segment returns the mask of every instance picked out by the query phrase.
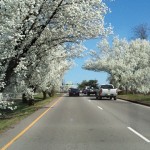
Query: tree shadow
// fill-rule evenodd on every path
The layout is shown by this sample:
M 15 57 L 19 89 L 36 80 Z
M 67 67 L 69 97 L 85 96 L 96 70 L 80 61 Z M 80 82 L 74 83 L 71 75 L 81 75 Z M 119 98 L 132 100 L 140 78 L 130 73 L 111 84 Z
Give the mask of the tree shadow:
M 111 101 L 113 100 L 108 98 L 96 99 L 96 97 L 94 98 L 95 97 L 91 98 L 90 99 L 90 100 L 103 101 Z

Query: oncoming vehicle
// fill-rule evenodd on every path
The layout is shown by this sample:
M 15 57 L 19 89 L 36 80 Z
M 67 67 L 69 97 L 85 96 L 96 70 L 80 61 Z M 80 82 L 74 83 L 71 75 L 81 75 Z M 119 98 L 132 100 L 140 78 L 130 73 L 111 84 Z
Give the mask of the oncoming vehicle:
M 69 96 L 79 96 L 80 91 L 78 90 L 80 89 L 74 88 L 70 88 L 69 91 Z

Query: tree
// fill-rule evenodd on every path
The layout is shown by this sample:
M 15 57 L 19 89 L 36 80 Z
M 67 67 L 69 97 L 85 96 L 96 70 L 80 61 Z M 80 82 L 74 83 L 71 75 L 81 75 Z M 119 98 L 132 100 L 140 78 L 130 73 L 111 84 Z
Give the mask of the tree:
M 22 93 L 23 91 L 32 92 L 30 91 L 34 92 L 33 89 L 36 89 L 36 91 L 41 92 L 43 92 L 43 98 L 45 99 L 47 94 L 51 95 L 54 88 L 55 89 L 59 89 L 64 73 L 71 67 L 72 63 L 72 57 L 76 57 L 79 56 L 79 51 L 81 51 L 80 47 L 83 51 L 84 49 L 81 47 L 74 46 L 78 49 L 76 51 L 73 47 L 69 47 L 73 49 L 66 53 L 66 50 L 64 46 L 63 45 L 58 47 L 56 48 L 58 49 L 54 49 L 46 53 L 40 60 L 36 59 L 32 62 L 34 62 L 32 65 L 28 66 L 28 70 L 25 69 L 23 73 L 23 70 L 16 70 L 17 74 L 19 74 L 19 76 L 17 76 L 17 82 L 15 79 L 16 85 L 15 83 L 15 88 L 13 92 L 18 93 Z M 9 89 L 7 86 L 7 90 L 9 91 L 12 91 L 12 86 L 9 86 Z M 70 54 L 70 53 L 72 50 L 75 52 Z M 27 89 L 30 87 L 30 90 Z M 27 92 L 26 95 L 28 94 Z
M 84 80 L 79 84 L 78 83 L 78 88 L 80 89 L 84 89 L 87 85 L 88 87 L 88 81 Z
M 98 88 L 98 80 L 88 80 L 90 81 L 83 80 L 78 86 L 79 89 L 83 89 L 87 86 L 95 88 Z
M 133 31 L 134 37 L 132 38 L 137 39 L 135 38 L 146 39 L 147 41 L 149 34 L 149 28 L 147 24 L 141 24 L 139 25 L 138 25 L 133 28 Z
M 13 89 L 20 84 L 20 88 L 24 89 L 24 85 L 28 86 L 31 81 L 26 80 L 28 79 L 33 79 L 31 76 L 31 71 L 36 71 L 40 62 L 41 67 L 45 57 L 48 53 L 52 51 L 57 54 L 58 47 L 63 45 L 67 50 L 63 52 L 68 52 L 71 48 L 72 43 L 76 43 L 77 46 L 83 40 L 106 35 L 110 32 L 110 28 L 104 28 L 104 16 L 108 10 L 107 6 L 100 0 L 68 0 L 60 0 L 56 1 L 52 0 L 26 0 L 22 1 L 18 0 L 15 1 L 15 6 L 13 0 L 1 0 L 0 5 L 1 3 L 0 23 L 2 28 L 0 28 L 0 38 L 2 39 L 0 42 L 0 92 L 6 92 L 10 87 L 14 87 Z M 55 54 L 54 56 L 51 60 L 55 58 Z M 67 57 L 64 59 L 68 59 Z
M 119 40 L 118 38 L 115 38 L 112 44 L 112 46 L 109 46 L 109 44 L 107 40 L 102 41 L 99 46 L 101 52 L 97 53 L 92 53 L 92 59 L 90 59 L 86 64 L 85 62 L 84 68 L 88 70 L 99 71 L 103 71 L 107 72 L 110 76 L 109 78 L 114 85 L 125 90 L 129 90 L 135 92 L 147 93 L 150 92 L 150 84 L 149 86 L 150 78 L 150 65 L 149 67 L 150 61 L 150 42 L 146 40 L 137 39 L 129 42 L 124 39 Z

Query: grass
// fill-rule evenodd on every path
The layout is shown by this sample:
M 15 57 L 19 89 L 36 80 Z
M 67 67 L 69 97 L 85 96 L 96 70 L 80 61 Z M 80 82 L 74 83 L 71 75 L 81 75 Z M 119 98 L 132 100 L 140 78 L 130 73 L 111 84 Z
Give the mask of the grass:
M 139 103 L 146 105 L 149 105 L 150 107 L 150 95 L 138 94 L 128 94 L 124 95 L 118 95 L 118 98 L 131 101 Z
M 54 97 L 50 97 L 44 100 L 42 100 L 42 94 L 39 94 L 35 96 L 35 104 L 31 106 L 26 105 L 28 104 L 23 104 L 21 100 L 19 100 L 17 101 L 17 105 L 18 109 L 11 113 L 7 114 L 6 118 L 0 118 L 0 133 L 4 132 L 7 129 L 11 128 L 13 124 L 14 125 L 16 124 L 20 121 L 26 117 L 30 115 L 34 112 L 46 105 L 56 98 L 60 96 L 61 95 L 55 95 Z

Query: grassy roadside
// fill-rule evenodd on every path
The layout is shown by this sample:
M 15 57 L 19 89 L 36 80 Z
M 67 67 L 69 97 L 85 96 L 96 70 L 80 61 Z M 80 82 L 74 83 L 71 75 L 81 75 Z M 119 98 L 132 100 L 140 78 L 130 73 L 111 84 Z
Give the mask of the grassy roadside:
M 52 97 L 50 97 L 44 100 L 42 100 L 42 94 L 39 94 L 35 96 L 35 104 L 31 106 L 26 105 L 28 104 L 23 104 L 21 100 L 19 101 L 18 99 L 17 103 L 18 109 L 8 115 L 8 117 L 4 118 L 5 119 L 0 118 L 0 133 L 1 133 L 8 129 L 12 127 L 12 125 L 16 124 L 20 121 L 26 117 L 30 115 L 39 109 L 40 109 L 44 106 L 51 102 L 52 101 L 56 98 L 61 96 L 62 95 L 58 94 Z
M 136 94 L 129 94 L 125 95 L 118 95 L 117 98 L 118 98 L 130 101 L 141 104 L 145 105 L 150 106 L 150 95 Z

